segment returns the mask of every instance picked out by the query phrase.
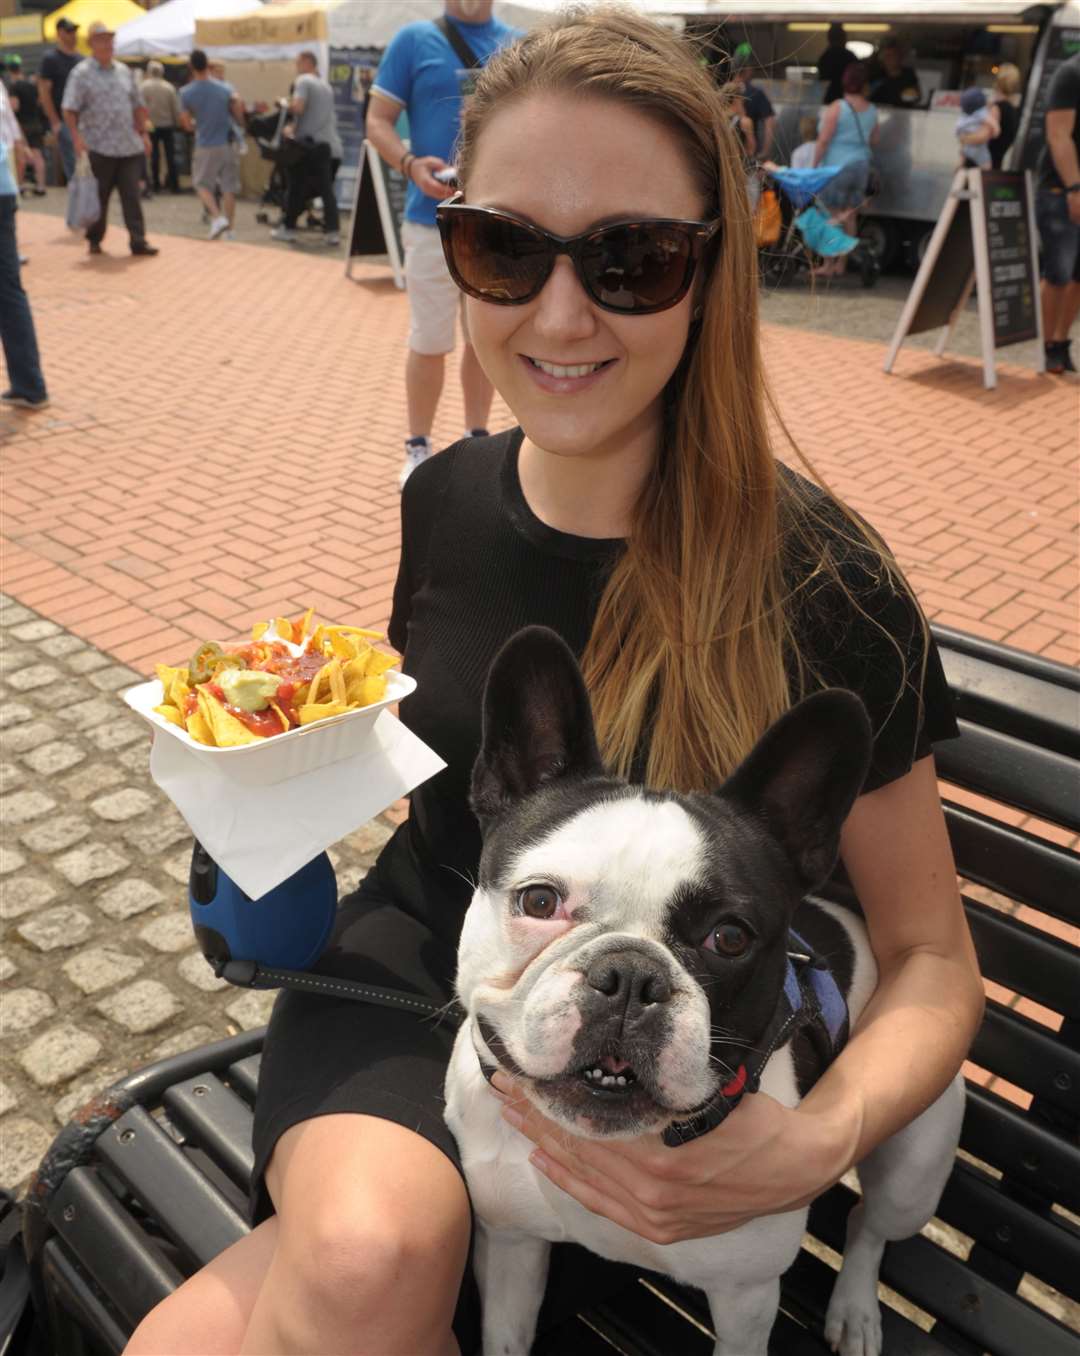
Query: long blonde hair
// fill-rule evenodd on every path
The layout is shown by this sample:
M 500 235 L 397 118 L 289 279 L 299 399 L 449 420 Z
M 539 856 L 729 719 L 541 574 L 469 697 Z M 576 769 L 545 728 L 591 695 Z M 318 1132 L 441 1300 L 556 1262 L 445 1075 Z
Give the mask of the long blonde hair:
M 701 310 L 679 368 L 665 393 L 665 432 L 658 465 L 639 498 L 629 539 L 603 591 L 582 664 L 607 765 L 624 776 L 637 769 L 651 786 L 689 791 L 713 789 L 811 681 L 792 626 L 794 603 L 783 575 L 783 551 L 793 533 L 816 553 L 809 574 L 839 576 L 819 533 L 810 531 L 814 510 L 791 477 L 780 478 L 766 427 L 767 394 L 758 337 L 758 265 L 740 147 L 730 126 L 730 103 L 686 42 L 632 11 L 615 5 L 569 10 L 489 60 L 464 111 L 455 162 L 466 193 L 479 137 L 489 118 L 515 100 L 543 92 L 617 100 L 659 120 L 678 137 L 706 204 L 705 220 L 722 215 L 724 224 L 697 297 Z M 644 768 L 636 760 L 647 745 Z

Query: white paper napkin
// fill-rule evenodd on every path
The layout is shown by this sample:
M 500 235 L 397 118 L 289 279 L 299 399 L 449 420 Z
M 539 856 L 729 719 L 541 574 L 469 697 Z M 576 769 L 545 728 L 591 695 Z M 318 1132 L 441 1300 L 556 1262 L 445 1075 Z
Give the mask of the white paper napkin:
M 377 718 L 363 752 L 271 786 L 244 787 L 196 758 L 181 741 L 155 732 L 150 759 L 151 777 L 170 798 L 207 852 L 251 899 L 258 899 L 329 847 L 447 765 L 387 710 Z

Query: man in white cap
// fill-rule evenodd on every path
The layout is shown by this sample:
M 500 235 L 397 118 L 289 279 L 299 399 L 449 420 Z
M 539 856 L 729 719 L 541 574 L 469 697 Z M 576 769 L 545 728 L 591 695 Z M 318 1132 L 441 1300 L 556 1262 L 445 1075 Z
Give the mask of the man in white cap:
M 92 56 L 75 68 L 69 77 L 61 105 L 78 155 L 88 152 L 91 166 L 98 182 L 102 214 L 86 231 L 90 254 L 100 254 L 107 223 L 109 201 L 114 185 L 119 193 L 133 256 L 155 256 L 159 251 L 147 242 L 139 186 L 150 144 L 146 130 L 148 114 L 129 69 L 113 59 L 114 32 L 101 21 L 90 24 L 87 34 Z

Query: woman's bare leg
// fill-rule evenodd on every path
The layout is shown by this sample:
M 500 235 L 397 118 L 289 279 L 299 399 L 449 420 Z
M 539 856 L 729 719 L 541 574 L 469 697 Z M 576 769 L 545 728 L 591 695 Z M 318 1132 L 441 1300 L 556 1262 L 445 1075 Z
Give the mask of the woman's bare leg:
M 469 1244 L 470 1212 L 464 1184 L 450 1161 L 428 1141 L 399 1125 L 366 1116 L 343 1114 L 320 1117 L 293 1127 L 277 1142 L 266 1177 L 278 1214 L 208 1264 L 145 1318 L 130 1341 L 125 1356 L 360 1356 L 457 1356 L 458 1348 L 450 1329 Z
M 459 1351 L 450 1330 L 468 1250 L 471 1214 L 463 1179 L 442 1152 L 425 1139 L 402 1126 L 373 1117 L 343 1114 L 322 1116 L 291 1128 L 277 1143 L 266 1179 L 279 1216 L 279 1238 L 240 1351 L 247 1356 L 315 1356 L 452 1356 Z
M 236 1356 L 240 1349 L 277 1243 L 278 1221 L 274 1216 L 210 1262 L 149 1313 L 135 1331 L 123 1356 Z

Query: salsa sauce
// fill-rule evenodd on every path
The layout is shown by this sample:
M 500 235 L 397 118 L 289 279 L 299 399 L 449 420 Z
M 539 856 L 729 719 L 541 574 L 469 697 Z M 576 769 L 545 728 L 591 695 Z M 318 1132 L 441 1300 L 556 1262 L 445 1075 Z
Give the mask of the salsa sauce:
M 230 652 L 241 660 L 242 668 L 273 673 L 282 679 L 271 704 L 259 711 L 248 711 L 228 703 L 219 684 L 209 681 L 199 685 L 257 736 L 266 737 L 285 732 L 274 706 L 280 709 L 292 729 L 300 724 L 295 705 L 297 689 L 310 683 L 321 669 L 329 662 L 326 656 L 317 652 L 307 651 L 295 658 L 281 642 L 255 643 L 238 647 Z M 190 715 L 197 707 L 197 696 L 193 691 L 188 695 L 186 714 Z

